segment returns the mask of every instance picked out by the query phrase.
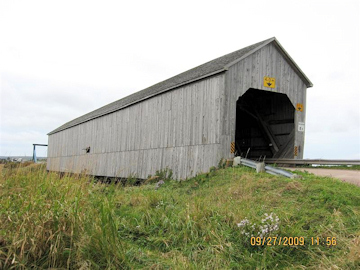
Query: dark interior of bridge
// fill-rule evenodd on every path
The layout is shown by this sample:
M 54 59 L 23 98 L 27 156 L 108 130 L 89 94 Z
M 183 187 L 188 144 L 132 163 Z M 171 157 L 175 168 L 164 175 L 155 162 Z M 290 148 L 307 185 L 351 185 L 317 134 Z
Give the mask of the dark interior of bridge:
M 287 95 L 274 92 L 254 89 L 249 89 L 246 93 L 239 98 L 237 102 L 236 120 L 235 146 L 236 150 L 235 155 L 254 159 L 265 158 L 293 158 L 294 137 L 295 133 L 294 126 L 294 115 L 295 109 Z

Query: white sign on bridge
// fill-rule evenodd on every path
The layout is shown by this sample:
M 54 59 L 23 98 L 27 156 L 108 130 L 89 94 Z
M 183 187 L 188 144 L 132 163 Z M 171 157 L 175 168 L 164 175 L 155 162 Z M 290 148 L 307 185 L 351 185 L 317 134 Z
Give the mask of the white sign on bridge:
M 298 125 L 298 131 L 300 132 L 304 132 L 305 130 L 305 123 L 303 122 L 299 122 Z

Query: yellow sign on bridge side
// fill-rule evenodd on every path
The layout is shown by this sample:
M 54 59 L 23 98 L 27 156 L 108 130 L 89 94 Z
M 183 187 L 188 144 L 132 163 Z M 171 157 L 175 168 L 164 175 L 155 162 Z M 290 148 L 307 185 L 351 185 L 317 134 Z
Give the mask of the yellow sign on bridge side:
M 275 78 L 269 77 L 264 77 L 264 83 L 263 83 L 265 87 L 274 88 L 275 88 L 276 82 Z

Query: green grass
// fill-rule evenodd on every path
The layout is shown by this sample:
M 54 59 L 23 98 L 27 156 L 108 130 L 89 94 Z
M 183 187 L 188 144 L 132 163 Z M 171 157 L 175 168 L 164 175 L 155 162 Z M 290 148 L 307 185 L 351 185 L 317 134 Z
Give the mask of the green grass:
M 81 175 L 60 177 L 55 173 L 47 173 L 44 166 L 30 166 L 25 168 L 3 169 L 0 179 L 0 269 L 54 268 L 111 269 L 270 269 L 278 268 L 293 269 L 360 269 L 360 188 L 334 179 L 315 176 L 307 173 L 300 173 L 304 178 L 295 180 L 264 174 L 256 174 L 253 170 L 244 167 L 221 169 L 181 182 L 167 180 L 157 191 L 152 183 L 138 187 L 96 183 L 90 178 Z M 251 234 L 256 235 L 266 212 L 279 216 L 279 228 L 269 236 L 288 237 L 305 237 L 305 246 L 251 246 L 250 241 Z M 331 246 L 311 244 L 311 237 L 335 237 L 338 245 Z M 249 225 L 244 230 L 236 225 L 246 218 L 255 225 L 253 230 Z

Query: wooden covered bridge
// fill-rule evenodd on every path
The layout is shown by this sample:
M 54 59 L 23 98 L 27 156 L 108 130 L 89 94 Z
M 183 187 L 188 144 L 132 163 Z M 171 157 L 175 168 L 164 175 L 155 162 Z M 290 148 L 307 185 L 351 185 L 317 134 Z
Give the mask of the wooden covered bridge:
M 140 178 L 145 178 L 158 170 L 168 168 L 172 170 L 176 179 L 184 179 L 209 170 L 211 166 L 216 166 L 221 159 L 228 159 L 238 155 L 245 155 L 249 158 L 265 157 L 270 158 L 303 158 L 306 103 L 306 90 L 313 85 L 290 56 L 274 37 L 218 58 L 114 102 L 66 123 L 49 133 L 47 170 L 79 173 L 85 170 L 92 175 L 115 177 L 127 177 L 131 175 Z

